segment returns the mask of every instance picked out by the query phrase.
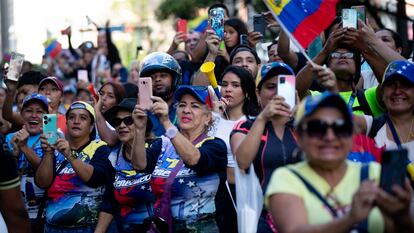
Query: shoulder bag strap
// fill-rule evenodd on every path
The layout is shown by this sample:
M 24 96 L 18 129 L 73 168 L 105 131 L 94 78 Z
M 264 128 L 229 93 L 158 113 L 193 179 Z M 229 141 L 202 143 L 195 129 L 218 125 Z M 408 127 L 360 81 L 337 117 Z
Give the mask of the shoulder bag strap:
M 394 125 L 391 119 L 387 113 L 386 117 L 388 126 L 389 126 L 391 132 L 395 143 L 397 144 L 398 148 L 398 149 L 402 149 L 401 142 Z
M 361 183 L 369 178 L 369 164 L 367 163 L 365 163 L 361 165 L 360 172 L 360 183 Z M 357 225 L 356 227 L 359 233 L 364 233 L 368 232 L 368 218 L 366 218 L 366 219 Z
M 336 211 L 327 201 L 311 184 L 296 171 L 292 169 L 289 168 L 290 171 L 300 179 L 308 190 L 313 194 L 329 209 L 331 213 L 335 218 L 339 216 L 338 215 Z

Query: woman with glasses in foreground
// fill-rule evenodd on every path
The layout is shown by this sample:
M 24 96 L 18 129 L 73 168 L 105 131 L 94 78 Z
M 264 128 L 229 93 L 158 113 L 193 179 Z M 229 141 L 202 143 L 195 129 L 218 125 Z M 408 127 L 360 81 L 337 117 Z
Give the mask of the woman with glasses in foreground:
M 206 136 L 212 123 L 211 102 L 207 87 L 201 86 L 187 86 L 183 85 L 176 90 L 174 98 L 178 105 L 176 111 L 179 130 L 170 122 L 168 115 L 168 104 L 158 97 L 152 97 L 153 103 L 149 110 L 157 117 L 167 131 L 162 139 L 162 146 L 144 149 L 145 130 L 147 119 L 146 109 L 137 104 L 133 113 L 136 130 L 132 152 L 132 162 L 137 169 L 152 173 L 151 182 L 151 188 L 156 197 L 154 208 L 154 216 L 151 226 L 152 232 L 192 232 L 218 232 L 215 216 L 216 209 L 215 202 L 216 193 L 224 191 L 222 185 L 226 178 L 227 156 L 226 144 L 220 139 Z
M 125 98 L 117 105 L 107 110 L 104 115 L 105 119 L 114 127 L 120 142 L 113 149 L 108 158 L 111 162 L 115 170 L 115 178 L 114 183 L 106 187 L 105 193 L 97 227 L 94 233 L 107 232 L 112 219 L 115 219 L 120 233 L 133 233 L 146 232 L 148 228 L 146 221 L 152 214 L 151 209 L 155 200 L 155 198 L 151 190 L 149 182 L 151 174 L 143 172 L 137 172 L 134 168 L 131 161 L 132 157 L 131 151 L 135 133 L 135 127 L 132 113 L 137 102 L 137 98 Z M 154 146 L 160 143 L 160 139 L 146 139 L 147 145 Z M 149 124 L 146 129 L 152 129 Z M 151 133 L 147 130 L 147 137 Z
M 306 160 L 300 163 L 277 169 L 272 176 L 266 195 L 265 203 L 269 206 L 279 232 L 349 232 L 353 230 L 364 232 L 405 232 L 407 226 L 404 221 L 409 217 L 409 206 L 411 195 L 408 183 L 405 190 L 398 186 L 396 198 L 382 191 L 378 186 L 380 171 L 380 166 L 373 162 L 367 165 L 347 161 L 347 156 L 352 147 L 352 141 L 353 125 L 351 112 L 344 101 L 339 95 L 326 92 L 320 96 L 308 97 L 300 104 L 296 115 L 295 124 L 297 132 L 298 144 L 305 154 Z M 389 211 L 396 206 L 400 206 L 398 211 Z M 395 224 L 389 221 L 383 219 L 393 219 Z M 392 202 L 398 203 L 393 206 Z M 381 212 L 388 214 L 384 216 Z M 397 216 L 396 212 L 402 215 Z

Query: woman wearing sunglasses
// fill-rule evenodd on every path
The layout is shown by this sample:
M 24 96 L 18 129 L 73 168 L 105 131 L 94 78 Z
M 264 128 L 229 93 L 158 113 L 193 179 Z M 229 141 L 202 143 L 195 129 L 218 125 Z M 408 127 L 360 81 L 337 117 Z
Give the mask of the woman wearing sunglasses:
M 384 232 L 385 230 L 393 232 L 388 226 L 378 207 L 383 211 L 390 209 L 384 207 L 384 196 L 391 197 L 377 187 L 380 173 L 380 166 L 374 162 L 364 165 L 347 160 L 347 156 L 352 149 L 352 141 L 353 125 L 351 112 L 345 102 L 339 95 L 326 92 L 319 96 L 313 97 L 309 96 L 301 103 L 298 109 L 295 120 L 298 144 L 305 154 L 306 160 L 297 164 L 277 169 L 273 174 L 266 194 L 265 203 L 269 206 L 279 232 L 355 232 Z M 405 199 L 399 203 L 401 209 L 406 210 L 409 202 L 409 194 L 400 189 Z
M 114 127 L 120 142 L 111 152 L 108 159 L 110 160 L 115 170 L 115 181 L 110 186 L 106 187 L 103 205 L 102 205 L 96 230 L 95 233 L 106 232 L 113 218 L 118 225 L 118 231 L 122 233 L 144 232 L 147 227 L 145 220 L 151 216 L 152 212 L 150 207 L 153 205 L 155 198 L 150 188 L 149 180 L 152 174 L 143 172 L 137 172 L 134 168 L 131 162 L 131 151 L 135 133 L 135 127 L 132 113 L 137 102 L 137 98 L 126 98 L 119 104 L 107 110 L 104 115 L 110 124 Z M 146 131 L 146 143 L 153 146 L 161 141 L 148 138 L 150 131 Z M 146 129 L 152 129 L 149 124 Z
M 251 119 L 239 122 L 234 128 L 231 134 L 230 141 L 231 147 L 240 168 L 246 171 L 252 163 L 261 184 L 264 193 L 267 189 L 271 174 L 277 167 L 296 162 L 300 159 L 296 152 L 297 147 L 293 130 L 290 120 L 292 113 L 290 107 L 281 96 L 277 96 L 277 92 L 278 74 L 293 75 L 293 70 L 287 65 L 283 63 L 273 62 L 262 66 L 261 71 L 261 79 L 257 87 L 257 92 L 261 106 L 263 110 L 254 120 Z M 259 220 L 258 232 L 273 232 L 272 228 L 273 224 L 268 211 L 264 209 Z
M 156 228 L 161 232 L 218 232 L 215 216 L 216 208 L 214 199 L 217 193 L 224 192 L 223 187 L 218 185 L 224 183 L 227 161 L 227 152 L 226 145 L 220 138 L 206 136 L 212 123 L 211 102 L 206 86 L 189 86 L 183 85 L 177 89 L 174 96 L 177 106 L 178 129 L 172 124 L 168 117 L 168 105 L 160 97 L 151 97 L 154 102 L 149 110 L 157 117 L 167 131 L 162 138 L 162 145 L 145 148 L 145 131 L 147 119 L 146 109 L 137 104 L 133 114 L 136 130 L 132 154 L 132 160 L 134 167 L 152 174 L 150 183 L 152 190 L 156 197 L 156 201 L 154 205 L 154 215 L 151 228 Z

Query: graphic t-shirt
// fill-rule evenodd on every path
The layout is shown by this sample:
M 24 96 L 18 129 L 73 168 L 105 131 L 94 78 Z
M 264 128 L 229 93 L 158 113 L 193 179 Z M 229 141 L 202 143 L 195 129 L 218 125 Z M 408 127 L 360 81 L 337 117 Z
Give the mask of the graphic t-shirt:
M 214 216 L 216 210 L 214 201 L 218 188 L 221 179 L 225 179 L 225 176 L 218 176 L 225 174 L 227 163 L 227 150 L 224 142 L 220 139 L 212 137 L 208 137 L 195 145 L 199 149 L 200 155 L 199 162 L 193 166 L 183 165 L 175 177 L 171 192 L 171 207 L 173 219 L 195 225 L 198 220 Z M 154 194 L 159 195 L 163 193 L 163 184 L 181 159 L 170 140 L 162 136 L 161 154 L 157 155 L 154 151 L 159 151 L 160 148 L 147 148 L 148 167 L 155 166 L 151 180 Z M 208 226 L 204 225 L 205 229 L 217 228 L 214 222 L 214 226 Z
M 112 193 L 116 202 L 119 206 L 119 213 L 122 225 L 127 223 L 142 224 L 144 220 L 152 215 L 152 207 L 155 200 L 155 197 L 152 192 L 150 184 L 151 173 L 137 172 L 133 167 L 131 161 L 126 158 L 123 151 L 124 147 L 119 145 L 117 148 L 114 148 L 109 156 L 109 158 L 115 170 L 115 179 L 113 183 L 114 189 Z M 160 147 L 161 141 L 160 139 L 150 142 L 149 146 L 153 146 Z M 148 146 L 147 142 L 146 146 Z
M 34 179 L 34 170 L 27 159 L 23 152 L 20 152 L 17 162 L 17 168 L 20 175 L 20 188 L 23 195 L 23 199 L 27 208 L 30 219 L 36 219 L 40 201 L 43 195 L 44 190 L 40 188 L 35 184 Z M 32 149 L 39 158 L 43 158 L 43 151 L 41 147 L 40 138 L 40 134 L 35 135 L 28 136 L 27 146 Z M 11 133 L 6 136 L 6 141 L 8 150 L 13 151 L 13 147 L 10 142 L 13 137 L 16 133 Z
M 76 156 L 85 163 L 92 165 L 94 169 L 92 176 L 87 183 L 83 182 L 77 174 L 71 164 L 67 163 L 63 169 L 55 176 L 55 179 L 48 191 L 48 201 L 45 209 L 46 213 L 46 221 L 50 224 L 59 227 L 75 227 L 92 225 L 96 224 L 98 217 L 99 207 L 101 203 L 104 190 L 104 186 L 105 182 L 113 182 L 113 169 L 108 159 L 110 151 L 105 142 L 99 140 L 95 140 L 90 142 L 82 148 L 76 151 Z M 62 154 L 56 154 L 56 171 L 65 160 Z
M 309 190 L 299 178 L 291 172 L 288 168 L 295 170 L 311 184 L 328 202 L 335 209 L 339 216 L 343 216 L 350 211 L 350 206 L 352 202 L 352 198 L 360 186 L 360 182 L 361 163 L 349 161 L 347 161 L 347 170 L 339 183 L 333 189 L 327 182 L 312 169 L 306 161 L 277 169 L 273 174 L 266 193 L 265 204 L 269 207 L 268 198 L 272 195 L 282 193 L 296 196 L 302 199 L 304 203 L 308 218 L 308 223 L 312 225 L 324 224 L 333 220 L 334 218 L 328 208 L 312 193 Z M 373 232 L 378 233 L 384 231 L 384 225 L 383 218 L 378 208 L 373 208 L 370 213 L 368 219 L 368 232 Z M 379 182 L 380 172 L 380 165 L 374 161 L 369 164 L 369 179 Z

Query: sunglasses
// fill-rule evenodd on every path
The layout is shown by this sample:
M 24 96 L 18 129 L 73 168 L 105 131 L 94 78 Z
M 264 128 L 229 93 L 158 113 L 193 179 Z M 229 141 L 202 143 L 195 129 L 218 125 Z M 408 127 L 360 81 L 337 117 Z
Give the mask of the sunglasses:
M 336 59 L 343 57 L 349 59 L 353 58 L 354 57 L 354 53 L 350 52 L 334 52 L 330 54 L 331 58 L 338 58 Z
M 351 137 L 353 128 L 351 123 L 346 121 L 342 119 L 338 119 L 333 122 L 333 123 L 329 124 L 326 122 L 319 120 L 312 120 L 308 121 L 302 125 L 302 130 L 310 137 L 319 138 L 323 138 L 327 133 L 328 128 L 331 128 L 336 136 L 336 137 L 340 138 Z
M 113 118 L 110 123 L 113 127 L 117 127 L 121 125 L 123 121 L 124 123 L 124 124 L 128 126 L 133 124 L 134 122 L 132 116 L 127 116 L 129 117 L 121 118 Z

